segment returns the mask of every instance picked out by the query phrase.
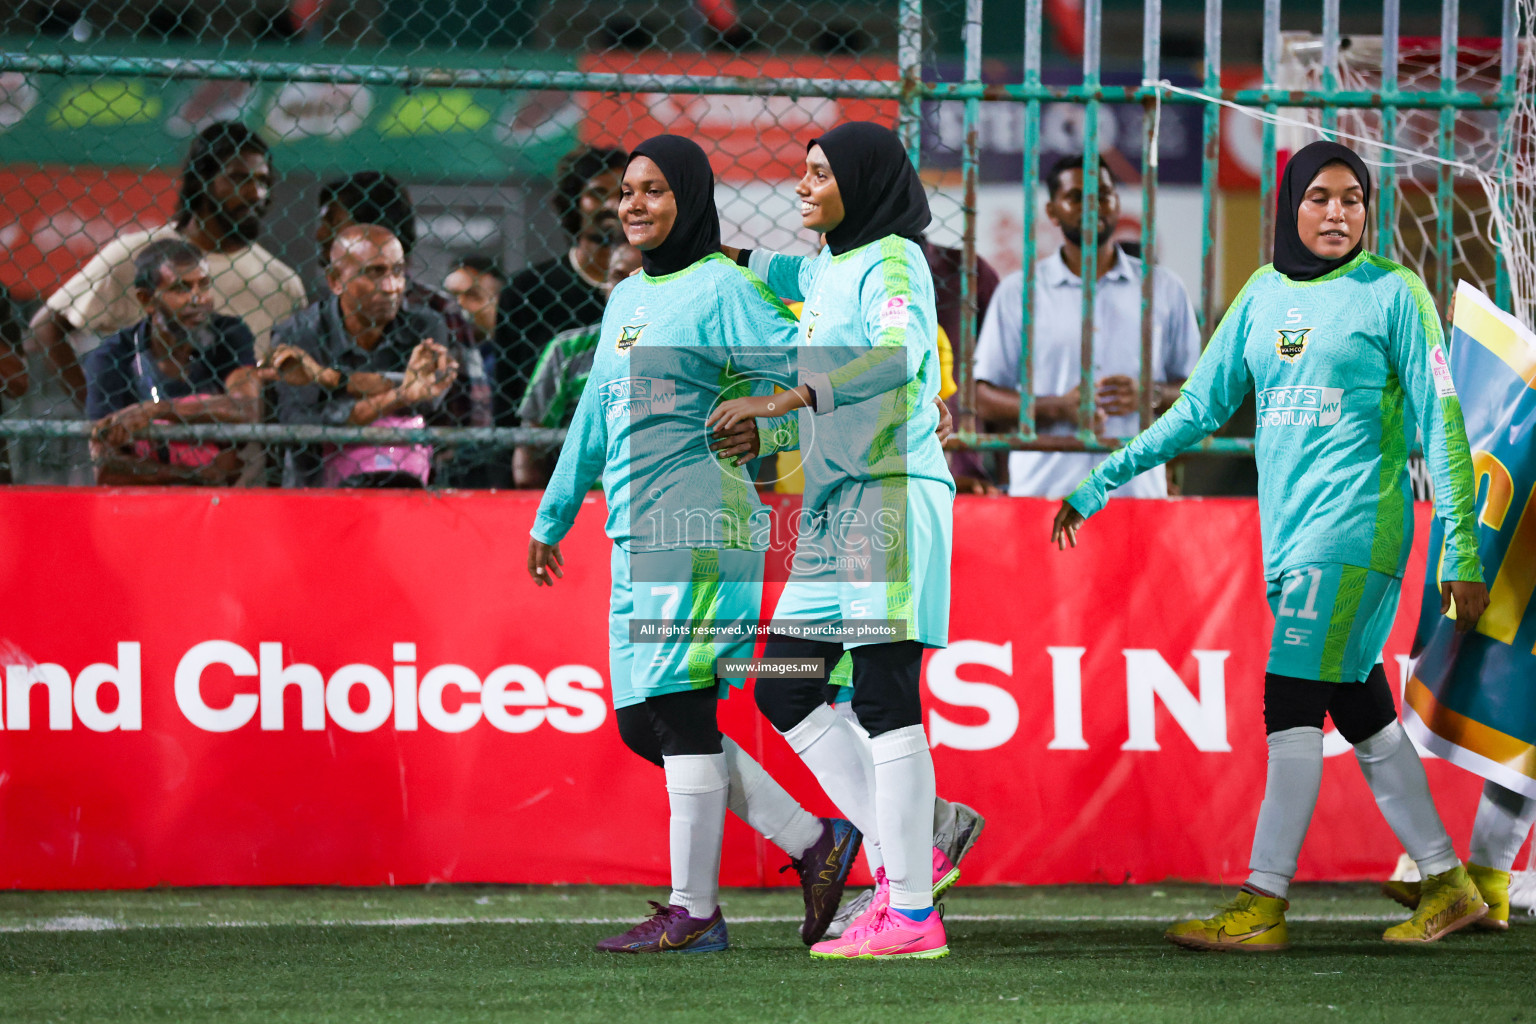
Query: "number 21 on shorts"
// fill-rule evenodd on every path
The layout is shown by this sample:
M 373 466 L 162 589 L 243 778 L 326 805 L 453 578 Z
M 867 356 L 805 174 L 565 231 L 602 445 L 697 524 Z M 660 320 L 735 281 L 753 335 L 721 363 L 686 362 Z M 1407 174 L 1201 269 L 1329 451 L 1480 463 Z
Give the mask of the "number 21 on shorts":
M 1314 620 L 1318 618 L 1316 603 L 1319 589 L 1323 574 L 1320 569 L 1308 567 L 1299 570 L 1282 581 L 1282 591 L 1276 612 L 1277 617 L 1293 616 L 1305 620 Z M 1307 592 L 1300 608 L 1292 607 L 1289 602 L 1304 585 Z

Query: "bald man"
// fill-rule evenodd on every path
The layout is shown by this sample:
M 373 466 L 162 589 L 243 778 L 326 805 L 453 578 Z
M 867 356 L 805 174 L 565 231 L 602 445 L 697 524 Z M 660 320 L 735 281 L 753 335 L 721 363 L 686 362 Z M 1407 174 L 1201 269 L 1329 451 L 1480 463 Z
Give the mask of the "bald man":
M 278 416 L 280 423 L 399 426 L 460 425 L 447 410 L 464 405 L 453 401 L 455 390 L 465 387 L 459 372 L 461 355 L 440 314 L 405 301 L 406 271 L 404 247 L 390 231 L 377 225 L 358 225 L 340 231 L 332 244 L 326 278 L 332 295 L 304 309 L 274 329 L 274 348 L 270 361 L 279 373 Z M 431 446 L 295 446 L 285 456 L 284 486 L 423 487 L 430 481 Z

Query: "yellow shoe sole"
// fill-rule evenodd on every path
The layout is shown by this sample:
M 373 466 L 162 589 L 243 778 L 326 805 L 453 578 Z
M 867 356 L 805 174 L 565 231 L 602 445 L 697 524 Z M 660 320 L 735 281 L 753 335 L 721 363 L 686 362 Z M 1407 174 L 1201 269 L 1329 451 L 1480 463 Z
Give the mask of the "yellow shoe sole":
M 932 898 L 935 903 L 960 879 L 960 868 L 956 866 L 934 883 L 932 890 Z

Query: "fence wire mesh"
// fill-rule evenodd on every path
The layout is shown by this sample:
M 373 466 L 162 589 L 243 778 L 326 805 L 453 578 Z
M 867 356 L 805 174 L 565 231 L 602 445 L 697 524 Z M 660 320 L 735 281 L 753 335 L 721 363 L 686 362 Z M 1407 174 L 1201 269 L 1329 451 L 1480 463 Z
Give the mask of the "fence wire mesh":
M 999 280 L 1056 248 L 1062 238 L 1037 186 L 1057 160 L 1095 144 L 1118 200 L 1104 244 L 1141 242 L 1141 195 L 1159 195 L 1156 255 L 1202 309 L 1219 311 L 1249 266 L 1211 275 L 1199 255 L 1213 242 L 1217 188 L 1255 192 L 1262 173 L 1240 138 L 1215 174 L 1210 125 L 1197 103 L 1154 105 L 1133 41 L 1100 69 L 1097 38 L 1125 35 L 1112 17 L 1072 31 L 1070 5 L 1055 13 L 1042 69 L 1026 75 L 1018 39 L 965 61 L 965 25 L 981 23 L 976 0 L 699 0 L 692 4 L 573 0 L 235 0 L 199 5 L 173 0 L 24 0 L 0 10 L 0 421 L 11 483 L 187 483 L 239 486 L 540 486 L 547 478 L 592 360 L 607 289 L 639 264 L 614 215 L 625 151 L 663 130 L 694 137 L 711 156 L 725 241 L 797 253 L 814 252 L 793 192 L 810 138 L 842 121 L 866 119 L 901 127 L 928 187 L 935 220 L 926 234 L 953 381 L 945 385 L 959 414 L 975 411 L 972 351 Z M 966 436 L 977 444 L 1047 446 L 1027 423 L 998 422 Z M 956 475 L 1003 483 L 1001 457 L 961 454 Z M 1198 56 L 1163 66 L 1163 78 L 1203 89 Z M 1013 29 L 1046 16 L 1034 2 L 1005 14 Z M 1092 88 L 1081 55 L 1086 33 L 1093 53 Z M 763 478 L 794 482 L 782 466 Z

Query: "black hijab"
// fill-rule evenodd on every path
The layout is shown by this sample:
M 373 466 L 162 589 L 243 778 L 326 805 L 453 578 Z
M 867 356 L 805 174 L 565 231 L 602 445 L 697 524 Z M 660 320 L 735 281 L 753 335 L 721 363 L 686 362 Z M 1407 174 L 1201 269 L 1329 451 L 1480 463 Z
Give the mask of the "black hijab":
M 1365 236 L 1345 255 L 1336 259 L 1325 259 L 1312 252 L 1300 238 L 1297 226 L 1299 208 L 1308 187 L 1326 165 L 1340 161 L 1349 168 L 1361 186 L 1365 205 L 1369 209 L 1372 185 L 1368 169 L 1359 156 L 1349 148 L 1331 141 L 1318 141 L 1305 146 L 1290 158 L 1283 172 L 1277 196 L 1273 264 L 1278 271 L 1295 281 L 1314 280 L 1352 261 L 1362 250 Z
M 922 182 L 897 135 L 889 129 L 873 122 L 847 122 L 811 141 L 807 148 L 820 145 L 830 165 L 846 212 L 843 221 L 825 236 L 833 254 L 838 255 L 887 236 L 896 235 L 916 241 L 932 219 Z
M 631 163 L 637 156 L 646 156 L 657 164 L 673 193 L 677 207 L 677 217 L 665 240 L 654 249 L 642 252 L 643 269 L 649 276 L 661 276 L 681 271 L 704 257 L 720 251 L 721 234 L 715 201 L 713 173 L 706 154 L 695 142 L 679 136 L 659 135 L 641 142 L 630 154 Z

